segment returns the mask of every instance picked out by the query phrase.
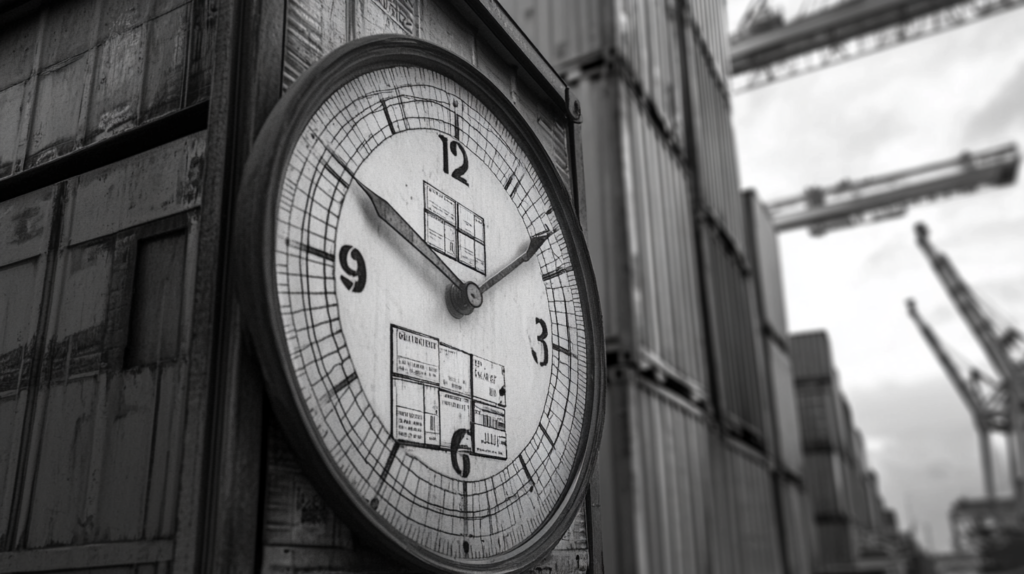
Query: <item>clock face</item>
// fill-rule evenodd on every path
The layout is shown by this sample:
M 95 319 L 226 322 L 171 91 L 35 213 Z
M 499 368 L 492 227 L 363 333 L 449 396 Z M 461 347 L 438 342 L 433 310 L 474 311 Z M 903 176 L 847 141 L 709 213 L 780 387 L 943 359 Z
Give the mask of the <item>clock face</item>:
M 604 356 L 589 261 L 565 194 L 537 143 L 509 103 L 473 70 L 438 49 L 414 40 L 376 42 L 377 56 L 354 48 L 325 62 L 292 88 L 259 137 L 272 158 L 254 151 L 244 187 L 267 188 L 258 218 L 269 258 L 246 273 L 263 281 L 267 322 L 250 319 L 252 332 L 267 331 L 260 349 L 274 355 L 267 383 L 278 415 L 332 499 L 383 535 L 382 541 L 425 567 L 457 571 L 506 571 L 522 567 L 549 551 L 571 521 L 589 479 L 599 424 Z

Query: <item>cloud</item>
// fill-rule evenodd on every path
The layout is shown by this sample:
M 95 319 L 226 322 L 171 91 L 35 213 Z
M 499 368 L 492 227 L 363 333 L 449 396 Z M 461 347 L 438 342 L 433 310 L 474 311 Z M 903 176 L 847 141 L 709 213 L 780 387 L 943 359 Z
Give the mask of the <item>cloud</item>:
M 1004 134 L 1012 131 L 1016 128 L 1024 129 L 1024 61 L 1017 65 L 1016 73 L 1004 84 L 1002 88 L 969 122 L 965 132 L 965 138 L 971 141 L 989 139 L 992 134 Z

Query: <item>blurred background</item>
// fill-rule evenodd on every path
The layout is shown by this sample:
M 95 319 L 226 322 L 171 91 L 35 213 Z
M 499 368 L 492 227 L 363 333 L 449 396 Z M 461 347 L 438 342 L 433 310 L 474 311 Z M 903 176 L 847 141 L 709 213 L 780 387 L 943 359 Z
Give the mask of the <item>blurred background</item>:
M 993 557 L 1020 525 L 1012 434 L 1022 415 L 1012 409 L 1013 380 L 1020 381 L 1020 322 L 1024 315 L 1024 266 L 1018 253 L 1024 234 L 1024 209 L 1017 180 L 1018 144 L 1024 134 L 1024 13 L 1019 2 L 731 0 L 727 2 L 502 0 L 504 6 L 583 102 L 587 216 L 612 354 L 612 402 L 625 405 L 609 418 L 603 457 L 626 461 L 627 473 L 603 465 L 601 479 L 635 495 L 604 502 L 606 567 L 616 571 L 685 571 L 663 547 L 706 527 L 684 551 L 739 554 L 736 571 L 792 571 L 868 571 L 1020 572 L 1024 564 Z M 707 475 L 718 488 L 704 508 L 709 515 L 738 512 L 731 526 L 729 517 L 690 521 L 652 502 L 685 495 Z M 642 423 L 661 408 L 663 428 L 709 445 L 696 456 Z M 662 481 L 646 476 L 673 464 L 689 469 L 685 479 L 672 470 Z M 758 534 L 758 505 L 779 532 Z M 807 501 L 805 526 L 792 507 L 791 497 Z M 671 400 L 648 393 L 647 387 L 676 390 Z M 621 541 L 646 521 L 644 540 Z M 725 460 L 744 450 L 745 462 L 716 462 L 716 450 Z M 926 563 L 909 558 L 916 553 L 933 557 Z M 757 193 L 739 202 L 739 189 Z

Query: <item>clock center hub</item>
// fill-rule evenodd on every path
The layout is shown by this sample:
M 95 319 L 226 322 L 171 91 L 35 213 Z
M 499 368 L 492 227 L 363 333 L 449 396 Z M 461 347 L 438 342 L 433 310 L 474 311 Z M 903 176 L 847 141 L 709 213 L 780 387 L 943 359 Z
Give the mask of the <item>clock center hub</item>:
M 461 287 L 454 285 L 449 285 L 446 290 L 445 295 L 445 300 L 448 311 L 454 318 L 459 319 L 470 314 L 476 308 L 482 306 L 483 295 L 479 286 L 472 282 L 464 282 Z

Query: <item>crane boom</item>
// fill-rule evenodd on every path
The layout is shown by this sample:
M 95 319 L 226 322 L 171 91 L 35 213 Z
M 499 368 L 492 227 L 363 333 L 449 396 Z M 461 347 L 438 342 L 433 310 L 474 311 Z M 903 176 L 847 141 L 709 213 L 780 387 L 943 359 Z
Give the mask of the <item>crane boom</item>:
M 972 369 L 970 377 L 965 378 L 933 330 L 920 316 L 912 299 L 907 300 L 908 313 L 946 374 L 965 403 L 974 421 L 979 438 L 979 453 L 981 457 L 983 483 L 987 500 L 993 500 L 995 496 L 994 470 L 989 435 L 993 432 L 1007 432 L 1009 428 L 1006 406 L 1005 385 L 985 384 L 985 379 L 977 369 Z M 984 390 L 988 385 L 988 393 Z
M 1009 431 L 1004 393 L 1001 385 L 989 385 L 979 371 L 973 369 L 967 378 L 952 359 L 941 341 L 928 324 L 919 315 L 913 300 L 907 300 L 908 314 L 916 325 L 947 376 L 961 396 L 979 427 L 992 430 Z
M 950 30 L 1024 5 L 1024 0 L 850 0 L 773 28 L 759 30 L 751 34 L 738 33 L 731 38 L 732 54 L 733 92 L 744 91 L 874 53 L 907 42 Z
M 845 181 L 826 188 L 812 187 L 800 195 L 773 202 L 768 207 L 777 232 L 809 226 L 813 235 L 820 235 L 836 228 L 852 226 L 902 215 L 912 203 L 928 199 L 935 199 L 959 193 L 972 193 L 980 186 L 989 185 L 1000 186 L 1015 183 L 1020 156 L 1015 144 L 1007 144 L 990 150 L 962 154 L 951 159 L 856 181 Z
M 1007 412 L 1011 430 L 1011 457 L 1018 461 L 1024 461 L 1024 390 L 1024 359 L 1021 354 L 1024 343 L 1019 331 L 1011 327 L 1000 332 L 971 289 L 962 279 L 955 268 L 946 256 L 936 251 L 929 241 L 927 227 L 919 223 L 915 228 L 918 243 L 953 303 L 984 351 L 991 364 L 1005 382 L 1007 399 Z M 1024 485 L 1019 467 L 1014 476 L 1014 485 L 1020 512 L 1024 516 Z

